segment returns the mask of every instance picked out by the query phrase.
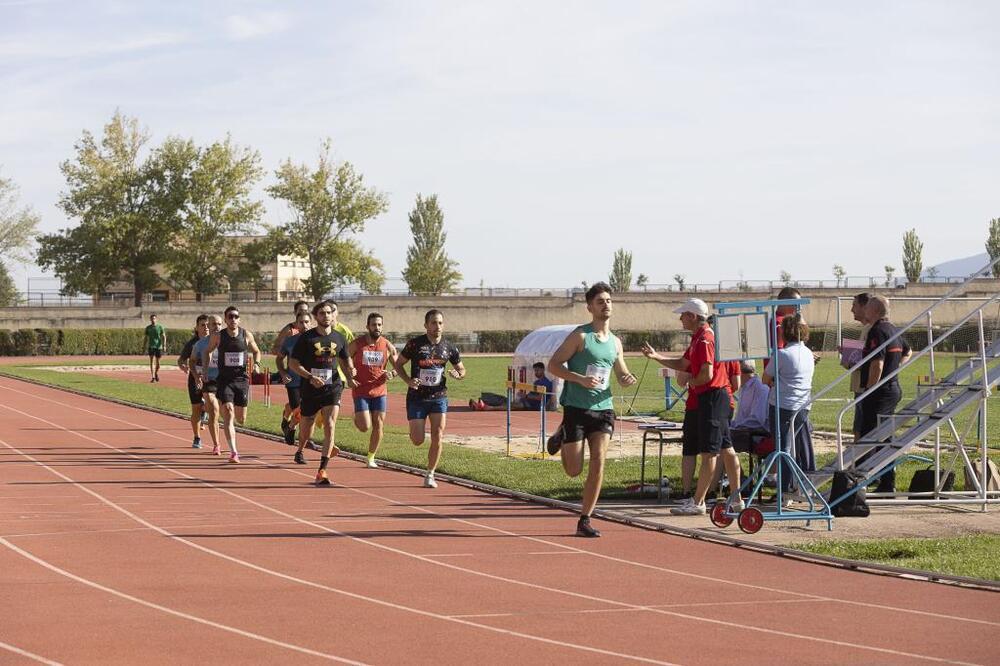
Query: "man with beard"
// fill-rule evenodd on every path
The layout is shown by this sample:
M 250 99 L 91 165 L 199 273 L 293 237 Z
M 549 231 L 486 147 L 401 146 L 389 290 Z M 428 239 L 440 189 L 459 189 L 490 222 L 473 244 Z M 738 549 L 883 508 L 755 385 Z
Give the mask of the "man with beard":
M 357 372 L 356 378 L 358 385 L 352 389 L 355 413 L 354 420 L 356 427 L 362 432 L 371 431 L 367 461 L 367 468 L 377 468 L 375 457 L 383 436 L 385 414 L 387 410 L 387 383 L 395 374 L 389 363 L 395 363 L 397 355 L 395 347 L 382 335 L 383 317 L 378 313 L 373 312 L 368 315 L 365 334 L 357 338 L 349 344 L 349 352 Z

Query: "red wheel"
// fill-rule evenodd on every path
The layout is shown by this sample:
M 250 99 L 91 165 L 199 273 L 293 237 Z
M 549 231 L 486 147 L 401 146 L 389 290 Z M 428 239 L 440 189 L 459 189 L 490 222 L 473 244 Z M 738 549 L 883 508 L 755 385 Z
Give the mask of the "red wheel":
M 738 527 L 745 533 L 753 534 L 759 531 L 763 525 L 764 519 L 761 511 L 754 507 L 748 507 L 739 513 L 737 520 Z
M 726 514 L 726 509 L 725 502 L 718 502 L 713 505 L 709 515 L 711 522 L 716 526 L 722 528 L 728 527 L 733 522 L 733 518 L 727 515 Z

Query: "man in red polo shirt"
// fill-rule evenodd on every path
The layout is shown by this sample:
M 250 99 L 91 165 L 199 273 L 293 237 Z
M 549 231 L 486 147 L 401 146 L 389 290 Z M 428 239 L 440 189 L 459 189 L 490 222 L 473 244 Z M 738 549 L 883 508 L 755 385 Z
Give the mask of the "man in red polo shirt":
M 643 354 L 669 368 L 690 373 L 687 409 L 683 436 L 686 446 L 695 444 L 702 461 L 694 497 L 671 512 L 680 515 L 702 515 L 706 513 L 705 499 L 714 476 L 717 460 L 720 453 L 733 490 L 740 487 L 739 463 L 729 435 L 729 421 L 731 413 L 728 373 L 724 364 L 716 362 L 714 333 L 706 321 L 709 315 L 708 306 L 700 299 L 692 298 L 675 310 L 684 328 L 693 334 L 688 348 L 681 359 L 668 359 L 657 353 L 648 345 L 644 345 Z M 742 500 L 737 499 L 733 510 L 742 510 Z

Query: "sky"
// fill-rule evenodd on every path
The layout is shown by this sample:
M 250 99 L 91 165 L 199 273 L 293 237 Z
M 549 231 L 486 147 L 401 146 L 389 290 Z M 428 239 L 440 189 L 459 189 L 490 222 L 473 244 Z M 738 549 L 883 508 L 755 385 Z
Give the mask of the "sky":
M 258 190 L 272 225 L 289 219 L 289 210 L 263 193 L 282 160 L 315 165 L 321 141 L 331 138 L 336 159 L 352 162 L 369 184 L 387 193 L 391 209 L 370 223 L 361 239 L 385 263 L 388 289 L 401 289 L 409 231 L 407 217 L 417 194 L 437 194 L 445 215 L 448 254 L 459 262 L 465 286 L 568 287 L 607 278 L 617 247 L 633 252 L 633 276 L 644 273 L 652 284 L 669 284 L 678 273 L 689 283 L 777 279 L 782 270 L 801 280 L 832 279 L 834 263 L 853 276 L 881 275 L 887 263 L 901 272 L 902 233 L 913 227 L 924 243 L 924 266 L 981 253 L 990 219 L 1000 216 L 1000 2 L 674 2 L 504 1 L 488 2 L 186 2 L 0 0 L 0 173 L 20 185 L 21 202 L 41 213 L 43 233 L 75 225 L 55 205 L 66 184 L 58 170 L 85 129 L 98 135 L 116 110 L 139 119 L 157 143 L 174 134 L 205 144 L 225 138 L 259 150 L 266 175 Z M 20 288 L 41 270 L 29 265 L 13 269 Z

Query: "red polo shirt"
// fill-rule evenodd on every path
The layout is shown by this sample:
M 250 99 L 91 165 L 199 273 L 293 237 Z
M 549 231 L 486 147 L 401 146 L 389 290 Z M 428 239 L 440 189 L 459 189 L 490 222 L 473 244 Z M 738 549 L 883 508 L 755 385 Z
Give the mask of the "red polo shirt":
M 699 395 L 715 388 L 725 388 L 729 386 L 729 376 L 724 364 L 717 363 L 715 355 L 715 342 L 714 333 L 710 326 L 703 324 L 698 330 L 693 333 L 691 342 L 682 357 L 688 361 L 691 376 L 697 375 L 704 363 L 711 363 L 713 367 L 713 377 L 709 383 L 699 386 L 689 386 L 686 404 L 686 410 L 691 411 L 697 408 Z

